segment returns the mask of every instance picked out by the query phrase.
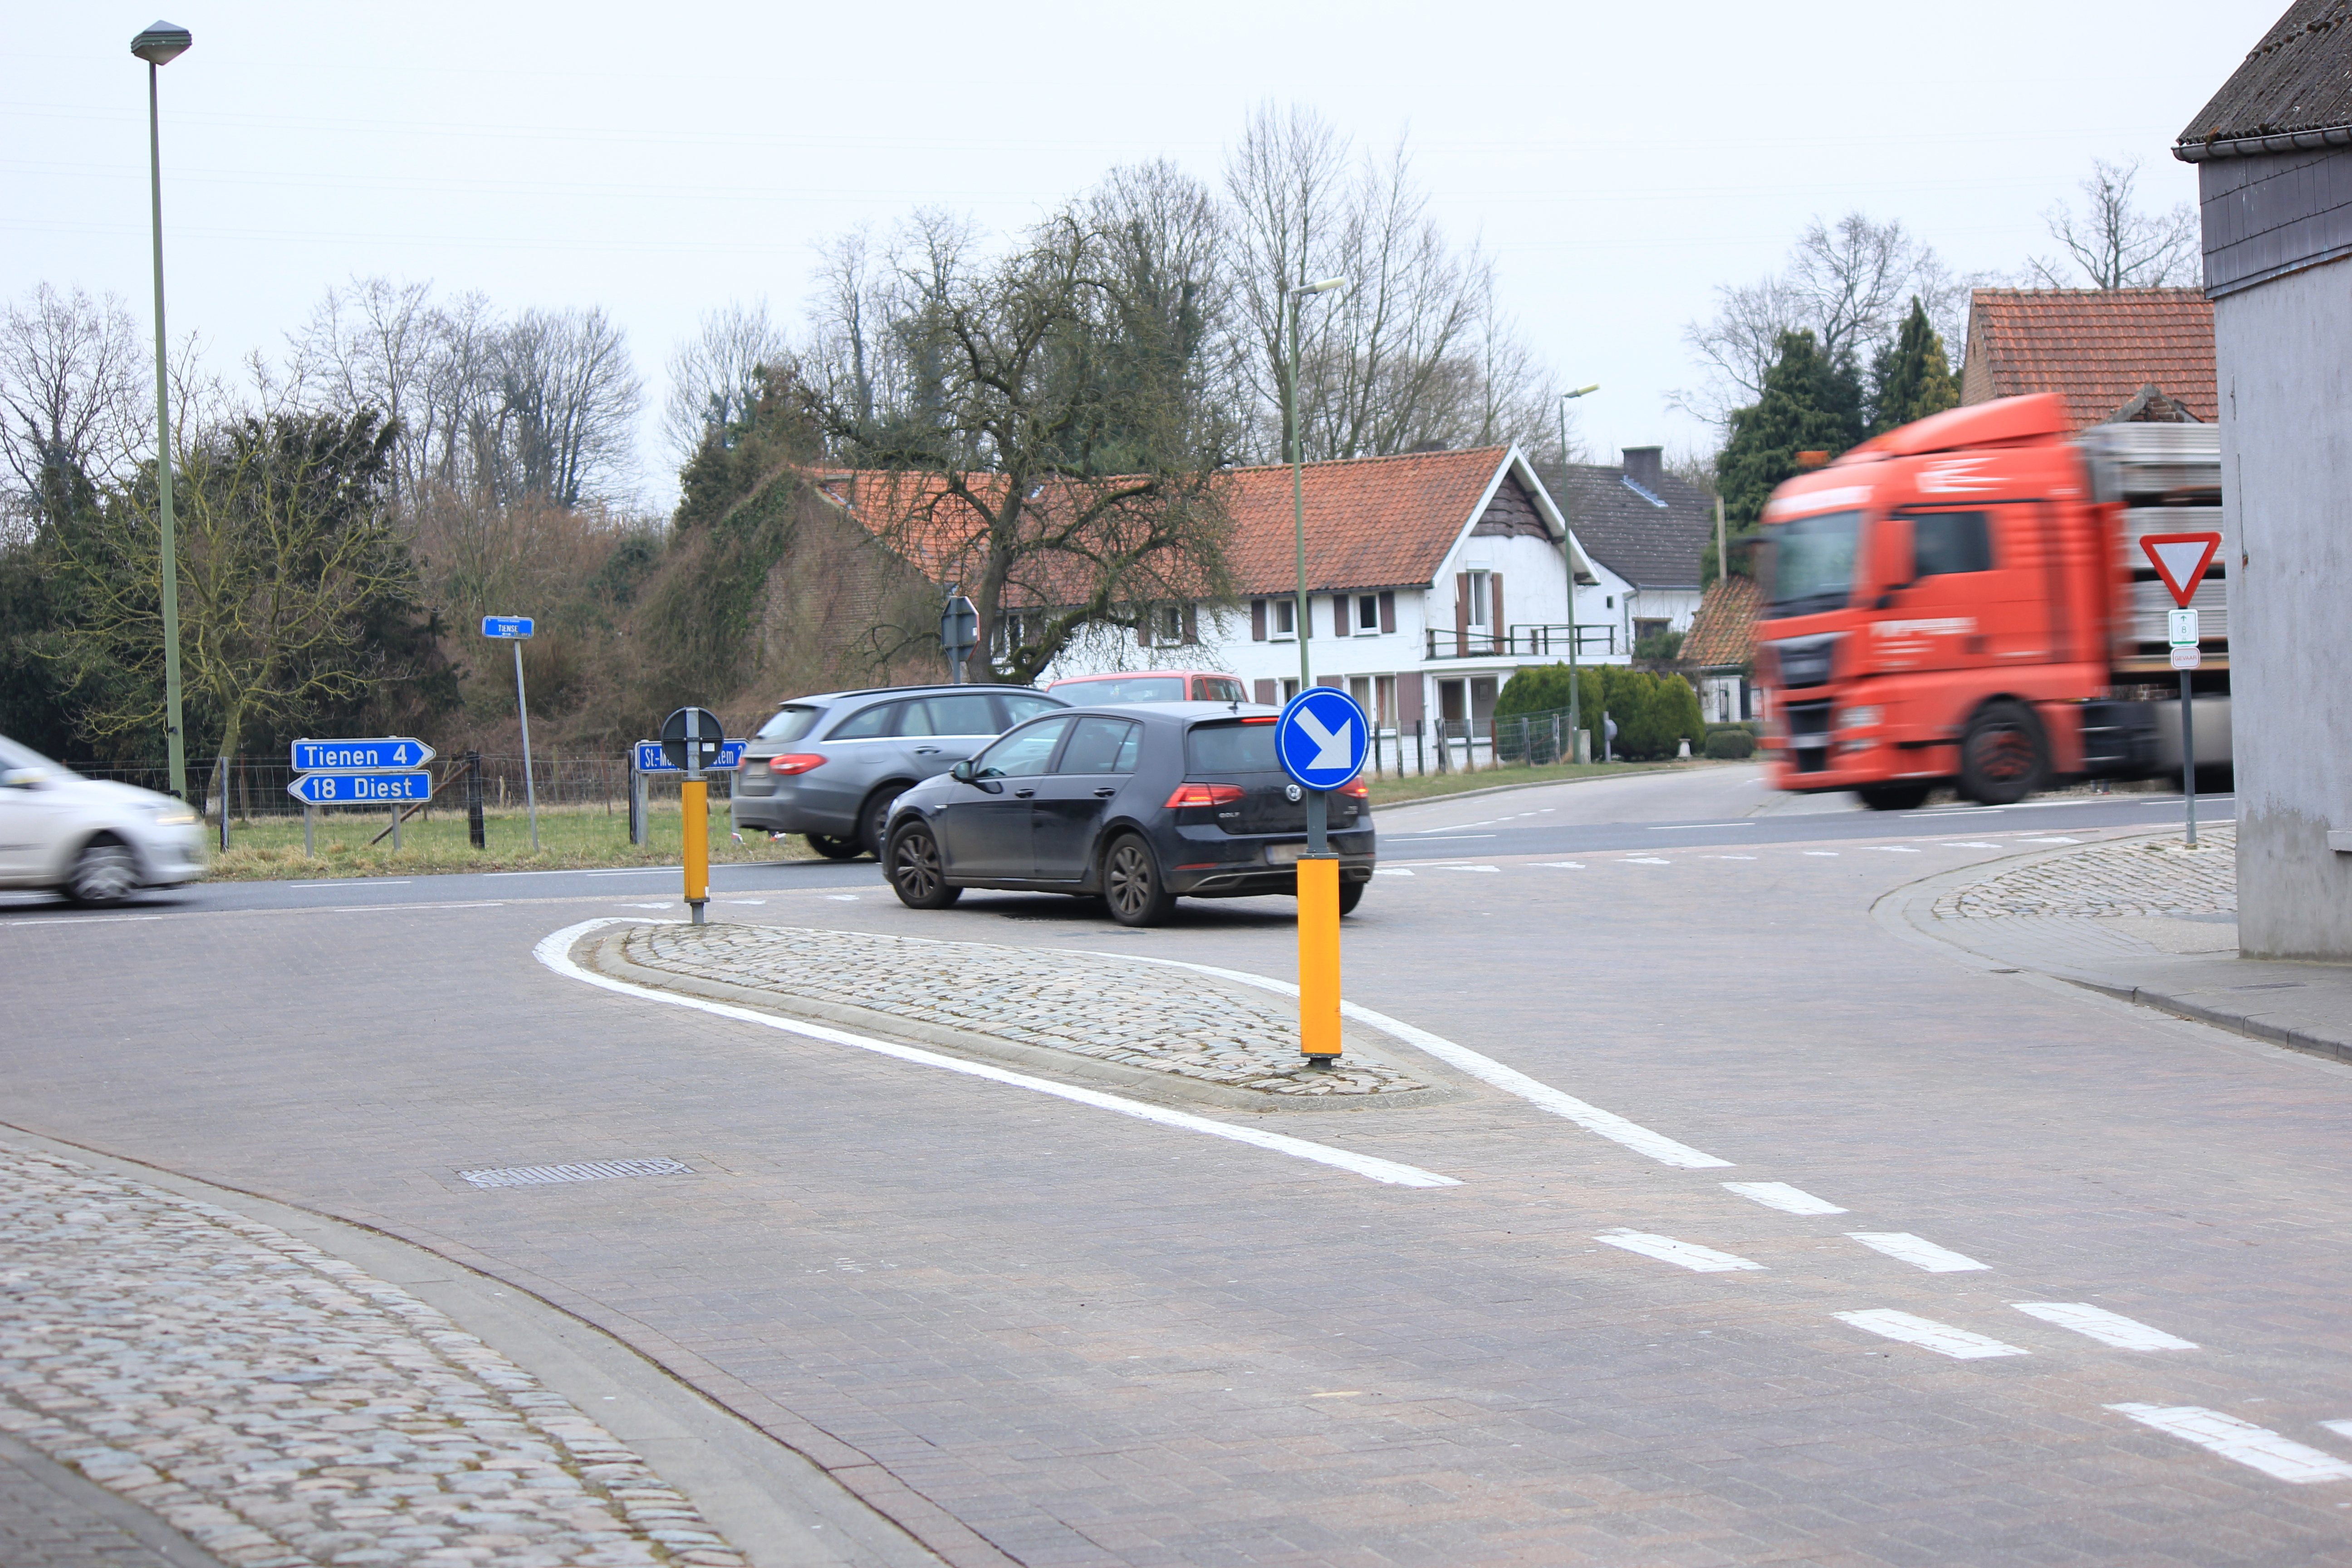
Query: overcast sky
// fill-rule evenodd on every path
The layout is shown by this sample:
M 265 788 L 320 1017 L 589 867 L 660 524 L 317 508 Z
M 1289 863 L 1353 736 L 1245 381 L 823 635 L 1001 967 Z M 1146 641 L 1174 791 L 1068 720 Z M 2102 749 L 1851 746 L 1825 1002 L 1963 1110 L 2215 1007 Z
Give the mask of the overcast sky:
M 1772 271 L 1806 220 L 1854 209 L 1902 220 L 1960 270 L 2011 271 L 2050 245 L 2041 216 L 2101 158 L 2141 157 L 2150 205 L 2194 199 L 2194 175 L 2165 149 L 2274 18 L 2280 5 L 2147 0 L 2126 10 L 2072 0 L 1976 0 L 1976 4 L 1384 5 L 733 5 L 272 4 L 165 0 L 196 44 L 162 74 L 170 326 L 201 332 L 221 370 L 255 347 L 276 352 L 328 284 L 377 272 L 485 292 L 502 308 L 602 304 L 627 331 L 646 390 L 642 488 L 649 503 L 674 498 L 656 434 L 665 360 L 709 306 L 760 296 L 799 328 L 814 238 L 935 203 L 968 209 L 994 230 L 1015 229 L 1118 163 L 1164 154 L 1210 180 L 1253 103 L 1310 103 L 1364 146 L 1407 136 L 1440 218 L 1497 256 L 1505 303 L 1570 384 L 1602 384 L 1580 406 L 1584 439 L 1604 457 L 1624 444 L 1709 445 L 1667 395 L 1698 379 L 1680 336 L 1721 284 Z M 127 50 L 152 12 L 16 0 L 1 58 L 0 293 L 18 300 L 39 281 L 119 294 L 150 324 L 144 68 Z

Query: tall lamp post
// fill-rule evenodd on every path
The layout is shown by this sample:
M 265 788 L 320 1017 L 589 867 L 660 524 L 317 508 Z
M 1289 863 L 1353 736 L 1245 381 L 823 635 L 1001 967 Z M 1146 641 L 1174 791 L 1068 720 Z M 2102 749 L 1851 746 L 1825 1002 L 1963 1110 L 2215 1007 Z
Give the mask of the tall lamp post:
M 172 795 L 187 799 L 178 618 L 173 478 L 169 419 L 160 179 L 159 68 L 187 50 L 193 42 L 190 31 L 159 20 L 131 40 L 131 52 L 150 66 L 151 174 L 156 349 L 157 464 L 161 517 L 162 603 L 164 641 L 167 758 Z M 226 842 L 226 795 L 224 784 L 223 837 Z
M 1308 616 L 1303 510 L 1303 433 L 1299 426 L 1298 384 L 1300 374 L 1300 307 L 1306 299 L 1346 286 L 1347 278 L 1332 278 L 1288 290 L 1287 298 L 1290 318 L 1290 359 L 1287 392 L 1289 437 L 1294 475 L 1294 515 L 1297 570 L 1294 631 L 1298 646 L 1301 674 L 1299 689 L 1302 693 L 1312 686 L 1311 652 L 1307 645 Z
M 1574 763 L 1580 744 L 1580 677 L 1579 673 L 1579 644 L 1574 601 L 1576 589 L 1575 549 L 1566 520 L 1572 512 L 1564 508 L 1563 557 L 1567 579 L 1569 664 L 1571 671 L 1570 721 L 1570 761 Z M 1562 466 L 1562 491 L 1560 500 L 1572 509 L 1567 484 L 1569 456 L 1566 418 L 1568 402 L 1600 390 L 1598 383 L 1560 395 L 1559 409 Z

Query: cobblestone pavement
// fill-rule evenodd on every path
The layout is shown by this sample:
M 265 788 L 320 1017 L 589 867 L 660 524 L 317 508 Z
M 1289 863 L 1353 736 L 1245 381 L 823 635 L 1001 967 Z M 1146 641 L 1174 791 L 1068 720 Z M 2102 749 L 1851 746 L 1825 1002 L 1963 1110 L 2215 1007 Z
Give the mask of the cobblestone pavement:
M 725 1568 L 743 1562 L 680 1496 L 594 1422 L 415 1298 L 254 1220 L 86 1167 L 0 1145 L 0 1428 L 158 1516 L 234 1568 L 412 1563 L 561 1568 L 676 1563 Z M 90 1528 L 12 1564 L 148 1563 Z
M 2189 851 L 2176 837 L 2139 837 L 2072 849 L 1948 890 L 1937 900 L 1932 912 L 1937 920 L 1988 920 L 2023 917 L 2175 917 L 2236 913 L 2235 824 L 2220 824 L 2200 829 L 2199 847 Z
M 629 934 L 624 952 L 642 967 L 841 1005 L 1270 1095 L 1307 1098 L 1379 1095 L 1427 1089 L 1431 1084 L 1388 1064 L 1349 1055 L 1337 1069 L 1309 1068 L 1300 1061 L 1296 1012 L 1182 972 L 1076 953 L 848 931 L 739 924 L 654 926 Z

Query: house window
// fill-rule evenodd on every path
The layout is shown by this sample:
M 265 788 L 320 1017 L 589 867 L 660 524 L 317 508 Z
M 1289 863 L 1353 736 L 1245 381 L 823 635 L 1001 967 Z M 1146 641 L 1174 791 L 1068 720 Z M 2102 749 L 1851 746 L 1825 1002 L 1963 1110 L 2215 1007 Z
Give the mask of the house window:
M 1662 636 L 1668 632 L 1671 623 L 1668 619 L 1636 618 L 1633 623 L 1633 635 L 1637 642 L 1654 636 Z
M 1491 574 L 1482 569 L 1468 572 L 1468 624 L 1472 628 L 1484 629 L 1489 626 L 1489 587 Z
M 1296 603 L 1294 599 L 1286 597 L 1272 601 L 1274 636 L 1277 638 L 1296 638 Z
M 1180 646 L 1183 639 L 1183 630 L 1181 606 L 1171 605 L 1155 608 L 1155 624 L 1156 640 L 1160 646 Z
M 1376 633 L 1380 630 L 1380 617 L 1379 598 L 1377 595 L 1358 595 L 1356 625 L 1359 634 Z
M 1299 683 L 1297 679 L 1291 678 L 1281 680 L 1282 700 L 1286 704 L 1299 694 Z
M 1371 678 L 1360 676 L 1349 678 L 1349 694 L 1368 715 L 1371 715 L 1376 725 L 1379 721 L 1375 713 Z

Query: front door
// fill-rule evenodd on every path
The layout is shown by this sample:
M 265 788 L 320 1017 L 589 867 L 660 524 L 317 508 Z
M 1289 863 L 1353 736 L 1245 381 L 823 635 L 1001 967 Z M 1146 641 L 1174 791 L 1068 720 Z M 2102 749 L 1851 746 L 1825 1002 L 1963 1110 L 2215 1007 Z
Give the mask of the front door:
M 1034 861 L 1032 841 L 1032 801 L 1072 718 L 1060 713 L 1010 731 L 973 759 L 971 782 L 956 784 L 952 796 L 936 819 L 946 871 L 954 879 L 1016 879 L 1031 877 Z
M 1091 862 L 1100 822 L 1136 772 L 1143 728 L 1138 721 L 1101 716 L 1078 718 L 1053 773 L 1038 779 L 1032 815 L 1034 874 L 1039 879 L 1074 882 L 1083 879 Z

